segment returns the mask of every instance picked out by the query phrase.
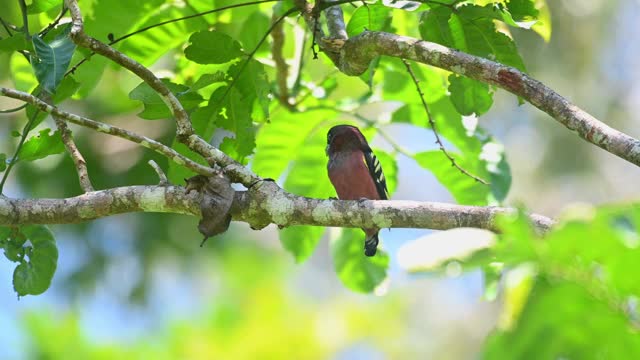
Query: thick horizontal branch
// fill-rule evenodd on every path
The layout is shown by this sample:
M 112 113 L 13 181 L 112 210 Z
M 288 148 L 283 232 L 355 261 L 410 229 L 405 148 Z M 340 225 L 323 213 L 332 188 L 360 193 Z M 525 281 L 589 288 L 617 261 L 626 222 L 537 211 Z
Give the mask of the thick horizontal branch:
M 494 207 L 478 207 L 429 202 L 403 201 L 355 201 L 311 199 L 287 193 L 272 182 L 265 181 L 257 184 L 248 191 L 237 192 L 231 211 L 234 220 L 247 222 L 254 228 L 259 229 L 273 223 L 281 226 L 304 225 L 341 227 L 420 228 L 443 230 L 461 227 L 473 227 L 497 231 L 496 218 L 499 214 L 514 213 L 514 209 Z M 186 214 L 200 216 L 201 195 L 193 191 L 189 192 L 183 187 L 167 186 L 132 186 L 86 193 L 76 197 L 64 199 L 12 199 L 0 196 L 0 225 L 47 224 L 61 224 L 82 222 L 112 215 L 133 212 L 157 212 Z M 538 215 L 531 215 L 532 224 L 543 233 L 555 223 L 551 219 Z
M 543 111 L 587 141 L 640 167 L 640 141 L 632 137 L 610 127 L 576 106 L 550 88 L 526 74 L 514 68 L 483 58 L 471 55 L 433 43 L 389 33 L 365 31 L 361 34 L 346 41 L 340 50 L 340 59 L 336 66 L 347 75 L 359 75 L 366 71 L 370 63 L 375 57 L 383 55 L 407 59 L 437 67 L 487 83 L 498 86 L 524 99 Z

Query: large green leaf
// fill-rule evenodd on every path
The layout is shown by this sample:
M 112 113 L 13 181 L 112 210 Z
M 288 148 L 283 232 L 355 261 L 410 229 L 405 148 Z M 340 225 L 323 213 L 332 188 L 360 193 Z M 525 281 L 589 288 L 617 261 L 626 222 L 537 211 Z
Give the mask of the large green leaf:
M 354 291 L 368 293 L 374 291 L 377 286 L 381 284 L 386 277 L 386 273 L 389 263 L 389 256 L 379 248 L 375 256 L 371 257 L 365 256 L 363 248 L 364 244 L 364 231 L 357 229 L 343 229 L 340 236 L 330 242 L 331 252 L 336 273 L 345 286 Z
M 228 62 L 242 56 L 241 44 L 228 35 L 217 31 L 202 31 L 192 34 L 189 40 L 190 44 L 185 50 L 185 56 L 192 61 L 201 64 L 220 64 Z
M 0 227 L 0 243 L 4 249 L 6 257 L 10 260 L 19 263 L 14 271 L 13 278 L 13 283 L 14 289 L 19 296 L 29 295 L 37 295 L 42 293 L 48 289 L 50 285 L 57 266 L 58 252 L 53 234 L 46 226 L 40 225 L 32 225 L 12 228 L 4 227 Z M 30 241 L 28 246 L 26 240 Z
M 325 228 L 321 227 L 307 226 L 293 226 L 280 230 L 280 240 L 284 248 L 292 254 L 296 262 L 300 263 L 306 260 L 312 254 L 325 231 Z
M 18 32 L 9 37 L 4 38 L 0 39 L 0 52 L 6 52 L 10 53 L 24 50 L 28 50 L 32 51 L 33 49 L 31 43 L 27 41 L 27 40 L 23 34 Z
M 285 111 L 280 111 L 276 113 L 272 121 L 268 124 L 263 125 L 258 132 L 256 140 L 256 149 L 251 166 L 254 172 L 261 176 L 275 179 L 279 179 L 287 168 L 291 161 L 295 161 L 300 152 L 301 148 L 305 146 L 313 131 L 324 121 L 336 115 L 333 111 L 325 110 L 315 110 L 302 113 L 292 113 Z
M 221 150 L 226 152 L 237 160 L 242 161 L 242 159 L 251 154 L 255 146 L 255 132 L 251 115 L 251 107 L 247 105 L 247 98 L 236 88 L 231 88 L 226 95 L 224 102 L 225 111 L 222 115 L 217 117 L 216 125 L 222 128 L 230 131 L 234 134 L 233 138 L 226 138 L 227 146 L 221 146 Z
M 487 205 L 489 200 L 490 187 L 481 183 L 462 173 L 457 168 L 453 167 L 449 161 L 440 150 L 433 150 L 419 153 L 415 155 L 415 159 L 420 166 L 430 171 L 447 190 L 451 193 L 458 203 L 469 205 Z M 486 171 L 481 171 L 479 158 L 474 161 L 466 161 L 463 157 L 458 154 L 449 152 L 456 160 L 457 164 L 466 170 L 486 179 L 488 174 Z
M 141 101 L 144 105 L 144 110 L 137 115 L 141 118 L 147 120 L 166 119 L 172 117 L 172 113 L 158 93 L 146 83 L 142 82 L 129 93 L 129 99 Z M 194 109 L 205 100 L 197 92 L 191 91 L 189 87 L 179 84 L 173 83 L 167 79 L 162 80 L 172 93 L 179 99 L 185 110 L 189 111 Z
M 38 81 L 28 60 L 19 53 L 13 53 L 10 60 L 10 72 L 15 88 L 18 90 L 26 92 L 31 92 L 38 86 Z
M 48 43 L 41 39 L 38 35 L 34 35 L 32 39 L 35 55 L 31 57 L 31 63 L 40 85 L 43 89 L 50 93 L 55 93 L 57 87 L 61 81 L 68 67 L 75 50 L 75 45 L 68 35 L 71 28 L 70 23 L 64 31 L 59 34 L 54 40 Z
M 27 6 L 27 14 L 36 14 L 48 11 L 52 9 L 57 6 L 61 7 L 61 0 L 35 0 Z
M 192 32 L 197 30 L 206 28 L 207 24 L 202 17 L 195 17 L 190 19 L 170 23 L 155 27 L 136 35 L 132 38 L 125 41 L 121 46 L 120 51 L 135 59 L 145 66 L 148 66 L 156 62 L 160 57 L 165 55 L 171 50 L 179 47 L 186 42 Z M 156 9 L 147 17 L 145 21 L 137 24 L 136 28 L 143 28 L 169 20 L 196 14 L 191 6 L 161 6 Z
M 65 148 L 58 130 L 51 134 L 50 133 L 50 129 L 44 129 L 39 132 L 39 134 L 28 139 L 24 143 L 19 155 L 19 161 L 31 161 L 43 158 L 47 156 L 64 152 Z
M 494 60 L 507 65 L 512 66 L 524 71 L 524 64 L 512 39 L 497 30 L 494 21 L 495 9 L 469 4 L 459 7 L 454 13 L 449 7 L 441 6 L 436 6 L 430 11 L 423 13 L 420 23 L 419 29 L 423 39 L 441 44 L 445 46 L 452 47 L 470 54 Z
M 489 110 L 493 103 L 492 92 L 487 84 L 462 76 L 452 74 L 449 78 L 449 90 L 451 94 L 450 98 L 456 109 L 461 114 L 467 116 L 474 114 L 479 116 L 485 113 Z
M 358 7 L 351 17 L 346 27 L 346 30 L 349 37 L 352 37 L 366 30 L 373 31 L 379 31 L 384 29 L 390 19 L 391 13 L 391 9 L 381 4 L 369 4 L 367 5 Z

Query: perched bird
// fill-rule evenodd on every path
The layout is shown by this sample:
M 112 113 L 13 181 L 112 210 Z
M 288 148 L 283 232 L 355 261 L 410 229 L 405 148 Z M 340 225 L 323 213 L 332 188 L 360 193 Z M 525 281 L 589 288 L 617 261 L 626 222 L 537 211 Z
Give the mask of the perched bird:
M 380 163 L 372 151 L 363 135 L 357 127 L 348 125 L 336 125 L 328 131 L 326 152 L 329 159 L 327 168 L 329 177 L 340 200 L 358 200 L 362 199 L 379 200 L 387 200 L 389 197 L 383 172 Z M 366 256 L 374 256 L 379 242 L 378 236 L 379 228 L 363 229 L 366 235 L 364 248 Z

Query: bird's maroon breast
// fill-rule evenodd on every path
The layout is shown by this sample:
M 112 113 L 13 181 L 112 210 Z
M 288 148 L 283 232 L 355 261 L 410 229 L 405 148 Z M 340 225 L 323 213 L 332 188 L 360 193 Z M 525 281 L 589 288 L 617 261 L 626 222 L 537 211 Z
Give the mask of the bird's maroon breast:
M 328 167 L 328 175 L 336 191 L 339 198 L 345 200 L 357 200 L 363 198 L 374 200 L 379 200 L 380 198 L 375 185 L 365 161 L 362 151 L 350 151 L 350 152 L 339 154 L 329 160 Z

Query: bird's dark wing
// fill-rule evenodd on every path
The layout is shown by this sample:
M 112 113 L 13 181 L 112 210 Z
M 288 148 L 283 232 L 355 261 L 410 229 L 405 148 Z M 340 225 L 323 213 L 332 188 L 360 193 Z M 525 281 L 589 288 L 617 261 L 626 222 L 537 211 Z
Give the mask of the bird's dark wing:
M 375 155 L 371 150 L 367 150 L 369 151 L 364 151 L 364 158 L 370 174 L 375 184 L 377 191 L 379 195 L 382 200 L 388 200 L 389 196 L 387 188 L 386 181 L 384 174 L 379 161 Z

